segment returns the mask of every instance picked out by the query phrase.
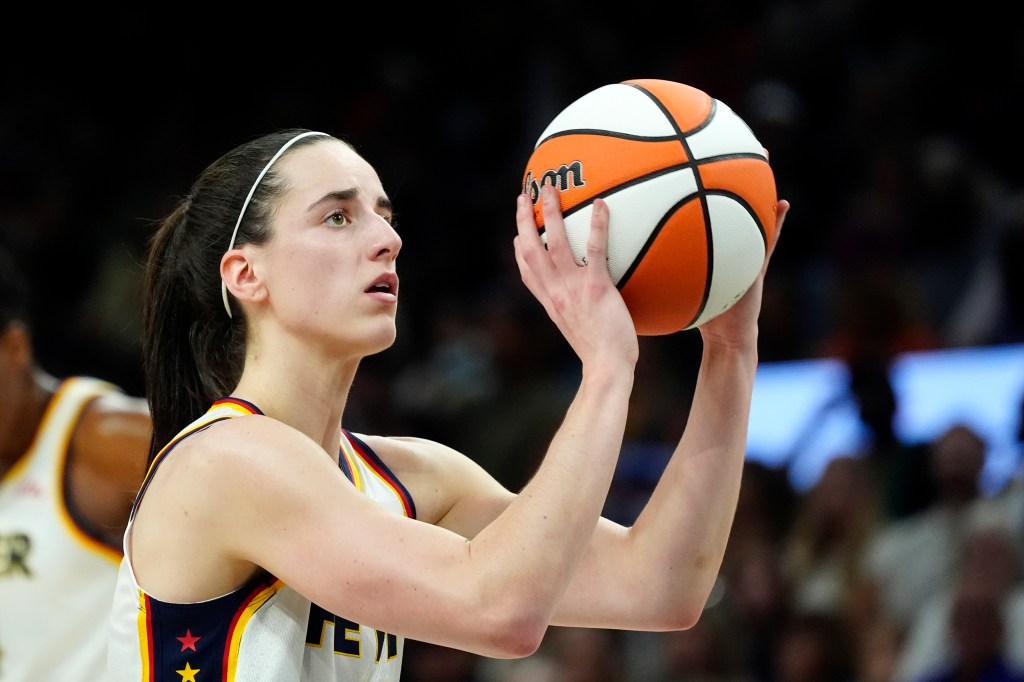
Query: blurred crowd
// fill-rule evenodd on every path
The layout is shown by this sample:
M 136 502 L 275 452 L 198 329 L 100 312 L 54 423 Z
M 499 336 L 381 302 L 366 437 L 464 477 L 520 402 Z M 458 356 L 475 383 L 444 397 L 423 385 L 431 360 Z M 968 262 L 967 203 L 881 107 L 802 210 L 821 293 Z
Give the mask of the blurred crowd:
M 890 355 L 901 350 L 1010 342 L 1024 336 L 1024 286 L 1018 264 L 1024 256 L 1024 166 L 1019 161 L 1014 131 L 1024 116 L 1024 29 L 982 2 L 967 13 L 922 12 L 896 17 L 881 0 L 763 0 L 690 6 L 673 20 L 545 8 L 545 25 L 516 35 L 498 11 L 467 14 L 465 29 L 415 34 L 406 42 L 382 41 L 351 62 L 320 45 L 306 46 L 302 54 L 256 66 L 210 49 L 209 35 L 193 28 L 190 48 L 163 60 L 150 53 L 157 27 L 127 16 L 91 36 L 118 49 L 66 52 L 57 60 L 35 60 L 28 51 L 0 72 L 0 235 L 23 258 L 39 297 L 40 352 L 49 367 L 111 376 L 130 389 L 141 389 L 137 347 L 139 261 L 155 225 L 205 163 L 237 143 L 273 128 L 298 125 L 344 135 L 378 168 L 395 204 L 403 244 L 401 344 L 380 358 L 392 374 L 443 350 L 449 334 L 485 333 L 494 310 L 518 306 L 521 287 L 512 257 L 513 205 L 532 146 L 550 119 L 570 102 L 600 85 L 642 76 L 690 83 L 727 103 L 747 122 L 770 153 L 779 193 L 794 204 L 768 287 L 761 329 L 763 361 L 821 356 Z M 115 78 L 128 54 L 146 66 L 146 78 Z M 551 335 L 551 325 L 541 321 L 535 335 Z M 165 32 L 179 26 L 166 16 Z
M 741 114 L 770 153 L 780 195 L 794 204 L 766 286 L 760 338 L 762 362 L 832 356 L 875 376 L 904 351 L 1024 342 L 1024 172 L 1015 128 L 1024 117 L 1024 27 L 980 6 L 956 15 L 929 10 L 897 20 L 880 0 L 784 1 L 704 3 L 682 18 L 577 16 L 553 7 L 545 23 L 563 25 L 565 41 L 553 46 L 539 33 L 520 41 L 504 35 L 504 18 L 485 12 L 459 40 L 387 45 L 360 64 L 265 65 L 259 89 L 228 88 L 202 52 L 188 51 L 135 84 L 94 77 L 119 66 L 124 53 L 68 59 L 58 72 L 6 69 L 0 120 L 0 242 L 20 256 L 35 292 L 34 327 L 40 361 L 56 375 L 93 374 L 143 394 L 138 342 L 140 264 L 151 230 L 207 159 L 256 134 L 293 124 L 347 136 L 379 170 L 395 204 L 404 246 L 397 346 L 365 362 L 349 400 L 348 429 L 437 438 L 473 456 L 512 489 L 526 482 L 571 396 L 573 357 L 519 280 L 512 255 L 513 201 L 535 137 L 562 107 L 599 85 L 637 77 L 676 79 L 703 89 Z M 834 459 L 811 489 L 797 495 L 781 471 L 751 463 L 717 592 L 698 626 L 687 632 L 636 634 L 555 628 L 539 654 L 520 662 L 495 662 L 410 642 L 405 677 L 411 682 L 495 682 L 933 680 L 944 664 L 1024 670 L 1024 494 L 1015 480 L 995 496 L 981 495 L 977 483 L 986 443 L 967 425 L 953 424 L 936 441 L 908 447 L 891 436 L 891 405 L 866 391 L 860 408 L 875 437 L 871 448 Z M 627 523 L 685 420 L 701 345 L 696 331 L 643 339 L 626 448 L 606 513 Z M 122 24 L 121 42 L 137 46 L 135 31 Z
M 983 495 L 979 484 L 986 443 L 971 427 L 956 423 L 935 440 L 914 448 L 878 441 L 875 447 L 830 460 L 821 478 L 804 494 L 795 493 L 784 472 L 750 461 L 746 466 L 738 509 L 719 582 L 699 622 L 691 630 L 665 633 L 638 633 L 554 627 L 537 655 L 519 661 L 494 661 L 416 642 L 409 643 L 408 677 L 417 682 L 909 682 L 1024 680 L 1024 482 L 1017 478 L 996 495 Z M 671 441 L 653 442 L 631 432 L 605 514 L 628 524 L 656 478 L 651 462 L 665 461 Z M 642 456 L 648 472 L 630 464 Z

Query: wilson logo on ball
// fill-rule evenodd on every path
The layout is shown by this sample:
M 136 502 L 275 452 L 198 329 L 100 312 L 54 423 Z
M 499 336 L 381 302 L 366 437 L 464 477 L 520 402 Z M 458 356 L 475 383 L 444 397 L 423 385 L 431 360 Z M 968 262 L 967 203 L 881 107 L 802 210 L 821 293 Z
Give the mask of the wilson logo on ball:
M 540 135 L 524 171 L 523 189 L 533 198 L 536 227 L 544 233 L 544 220 L 538 192 L 545 183 L 557 186 L 568 240 L 578 263 L 583 264 L 594 198 L 602 197 L 609 205 L 608 267 L 641 335 L 661 335 L 699 326 L 730 308 L 752 284 L 764 263 L 767 247 L 775 239 L 777 201 L 775 179 L 764 148 L 746 123 L 724 103 L 691 86 L 667 80 L 637 79 L 603 86 L 586 94 L 561 111 Z
M 563 164 L 556 169 L 543 171 L 539 180 L 534 179 L 533 171 L 529 170 L 524 180 L 523 191 L 529 193 L 532 201 L 536 206 L 540 197 L 540 187 L 546 184 L 557 187 L 561 193 L 571 188 L 585 187 L 586 182 L 583 176 L 583 164 L 579 161 L 575 161 L 570 164 Z

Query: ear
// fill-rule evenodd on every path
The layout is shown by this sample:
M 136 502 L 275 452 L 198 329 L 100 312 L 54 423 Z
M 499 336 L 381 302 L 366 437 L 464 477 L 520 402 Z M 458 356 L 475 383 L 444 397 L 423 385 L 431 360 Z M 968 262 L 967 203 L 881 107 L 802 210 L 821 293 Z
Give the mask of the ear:
M 227 251 L 222 257 L 220 267 L 220 275 L 230 295 L 236 298 L 241 302 L 257 302 L 265 299 L 267 294 L 265 284 L 258 275 L 250 253 L 243 247 Z
M 26 369 L 32 367 L 34 363 L 30 334 L 25 324 L 17 320 L 13 320 L 0 333 L 0 361 L 6 366 Z

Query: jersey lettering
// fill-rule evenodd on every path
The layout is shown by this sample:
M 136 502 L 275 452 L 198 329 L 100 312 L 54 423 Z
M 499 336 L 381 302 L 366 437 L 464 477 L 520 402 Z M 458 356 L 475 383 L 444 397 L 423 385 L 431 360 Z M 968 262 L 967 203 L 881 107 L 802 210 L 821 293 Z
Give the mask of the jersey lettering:
M 345 656 L 360 657 L 363 651 L 360 625 L 350 620 L 335 615 L 312 603 L 308 623 L 306 645 L 323 648 L 328 626 L 333 631 L 334 653 Z M 389 660 L 398 655 L 397 637 L 375 629 L 375 662 L 379 663 L 385 656 Z M 343 634 L 339 638 L 339 632 Z
M 377 644 L 375 661 L 379 663 L 382 659 L 385 648 L 387 649 L 387 659 L 389 660 L 397 656 L 397 636 L 375 630 Z
M 31 547 L 31 541 L 28 535 L 22 533 L 0 534 L 0 578 L 33 577 L 28 565 L 28 557 Z

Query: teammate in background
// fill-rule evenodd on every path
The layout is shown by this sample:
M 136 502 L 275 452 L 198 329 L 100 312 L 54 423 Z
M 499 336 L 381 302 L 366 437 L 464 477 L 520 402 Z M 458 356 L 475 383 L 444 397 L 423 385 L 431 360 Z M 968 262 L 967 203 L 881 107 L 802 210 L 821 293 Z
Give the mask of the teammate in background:
M 5 682 L 60 682 L 101 679 L 105 668 L 106 630 L 125 528 L 131 503 L 144 474 L 151 424 L 145 400 L 128 396 L 112 384 L 93 377 L 54 378 L 36 364 L 28 320 L 29 294 L 26 280 L 8 251 L 0 251 L 0 681 Z
M 528 196 L 517 198 L 515 252 L 522 278 L 582 363 L 579 389 L 535 474 L 518 494 L 503 487 L 471 458 L 428 439 L 351 433 L 342 425 L 346 399 L 361 360 L 394 344 L 399 286 L 395 262 L 402 246 L 388 197 L 375 170 L 346 141 L 315 131 L 285 130 L 244 143 L 211 164 L 156 232 L 147 255 L 143 322 L 147 396 L 154 419 L 153 460 L 129 523 L 112 616 L 109 666 L 115 680 L 398 681 L 405 637 L 498 658 L 524 657 L 536 651 L 549 625 L 650 630 L 684 629 L 696 623 L 716 580 L 732 522 L 744 462 L 748 415 L 757 360 L 757 325 L 764 272 L 732 309 L 699 327 L 704 349 L 688 425 L 647 506 L 629 528 L 600 517 L 622 442 L 639 343 L 632 321 L 606 267 L 577 267 L 567 242 L 555 188 L 542 191 L 548 248 L 541 243 Z M 595 200 L 587 262 L 606 263 L 609 212 L 606 202 Z M 458 188 L 438 202 L 458 201 Z M 789 204 L 778 202 L 779 224 Z

